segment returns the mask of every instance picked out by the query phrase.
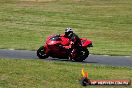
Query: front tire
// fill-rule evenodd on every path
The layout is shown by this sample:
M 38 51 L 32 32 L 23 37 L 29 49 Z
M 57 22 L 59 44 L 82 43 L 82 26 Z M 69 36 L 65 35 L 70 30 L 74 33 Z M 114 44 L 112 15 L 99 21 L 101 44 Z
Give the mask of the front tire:
M 49 55 L 45 54 L 44 50 L 45 51 L 43 46 L 41 46 L 37 51 L 37 57 L 38 55 L 39 59 L 44 59 L 49 57 L 47 56 Z

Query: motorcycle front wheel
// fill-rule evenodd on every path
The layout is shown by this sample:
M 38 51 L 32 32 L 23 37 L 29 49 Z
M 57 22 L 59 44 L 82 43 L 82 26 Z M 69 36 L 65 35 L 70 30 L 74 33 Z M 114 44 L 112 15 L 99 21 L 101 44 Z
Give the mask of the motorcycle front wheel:
M 48 55 L 46 53 L 45 55 L 44 48 L 42 45 L 37 51 L 37 57 L 38 55 L 39 59 L 43 59 L 48 58 Z

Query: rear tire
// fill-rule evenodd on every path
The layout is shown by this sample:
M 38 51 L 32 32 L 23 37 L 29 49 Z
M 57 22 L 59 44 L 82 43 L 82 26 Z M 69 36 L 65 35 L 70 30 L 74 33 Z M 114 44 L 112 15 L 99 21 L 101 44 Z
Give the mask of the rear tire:
M 50 57 L 46 54 L 45 53 L 44 51 L 45 51 L 43 46 L 41 46 L 37 51 L 37 55 L 39 58 L 40 59 L 44 59 Z
M 89 52 L 87 48 L 84 48 L 80 53 L 80 54 L 77 58 L 73 59 L 78 62 L 82 62 L 84 60 L 89 56 Z

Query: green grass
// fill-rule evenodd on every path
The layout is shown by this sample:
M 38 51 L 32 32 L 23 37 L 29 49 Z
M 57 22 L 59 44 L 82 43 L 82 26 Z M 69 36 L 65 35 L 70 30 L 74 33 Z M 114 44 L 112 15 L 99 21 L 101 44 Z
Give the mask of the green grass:
M 89 73 L 89 78 L 92 79 L 128 79 L 132 80 L 132 68 L 122 67 L 101 66 L 100 66 L 92 64 L 85 64 L 61 61 L 57 62 L 52 61 L 34 60 L 28 60 L 20 59 L 22 60 L 14 59 L 13 60 L 2 58 L 0 60 L 0 88 L 84 88 L 79 84 L 79 80 L 81 77 L 81 70 L 84 66 L 84 70 Z M 91 86 L 86 88 L 96 88 L 94 87 L 103 88 L 131 88 L 132 86 Z
M 94 47 L 89 50 L 93 54 L 99 54 L 120 55 L 132 55 L 132 4 L 132 0 L 1 0 L 0 3 L 0 48 L 6 48 L 6 49 L 10 48 L 19 49 L 36 50 L 42 45 L 45 40 L 46 37 L 51 34 L 62 34 L 65 28 L 70 26 L 70 27 L 74 28 L 75 32 L 81 37 L 85 37 L 92 40 L 93 42 Z
M 69 26 L 73 28 L 77 34 L 81 37 L 85 37 L 92 40 L 94 47 L 89 50 L 93 54 L 98 54 L 121 55 L 132 55 L 132 0 L 0 0 L 0 48 L 8 49 L 11 48 L 17 49 L 36 50 L 42 45 L 48 35 L 53 34 L 59 34 L 63 33 L 64 29 Z M 128 79 L 132 80 L 132 68 L 123 67 L 103 66 L 96 65 L 92 64 L 84 64 L 69 62 L 60 62 L 36 60 L 23 60 L 25 59 L 17 60 L 15 59 L 13 60 L 2 58 L 0 60 L 0 88 L 82 88 L 78 81 L 81 76 L 81 70 L 84 66 L 85 71 L 89 71 L 89 78 L 94 79 Z M 97 86 L 95 87 L 102 88 L 128 88 L 132 87 L 132 86 L 124 87 L 126 86 Z M 96 88 L 93 86 L 92 86 L 86 88 Z

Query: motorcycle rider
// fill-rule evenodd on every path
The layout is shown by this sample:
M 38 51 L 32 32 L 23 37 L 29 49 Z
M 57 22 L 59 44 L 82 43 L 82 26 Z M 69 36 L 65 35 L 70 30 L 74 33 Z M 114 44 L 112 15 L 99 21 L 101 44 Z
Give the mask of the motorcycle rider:
M 68 52 L 70 52 L 69 56 L 69 60 L 71 60 L 75 57 L 70 55 L 72 54 L 71 53 L 73 53 L 74 56 L 76 54 L 74 54 L 76 51 L 75 49 L 77 49 L 77 51 L 81 50 L 82 49 L 81 45 L 82 46 L 80 38 L 76 35 L 72 29 L 73 28 L 68 27 L 70 28 L 66 28 L 65 30 L 65 34 L 62 36 L 68 38 L 70 40 L 70 44 L 67 46 L 62 46 L 68 50 Z
M 69 27 L 70 28 L 66 28 L 65 30 L 65 34 L 64 35 L 60 35 L 67 38 L 70 40 L 70 44 L 67 46 L 62 46 L 66 49 L 68 49 L 68 52 L 71 51 L 71 53 L 75 51 L 73 51 L 74 48 L 78 50 L 81 49 L 81 45 L 82 45 L 79 37 L 74 33 L 73 29 Z M 71 59 L 71 58 L 70 57 L 70 59 Z

